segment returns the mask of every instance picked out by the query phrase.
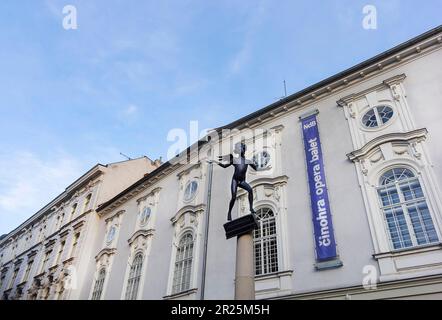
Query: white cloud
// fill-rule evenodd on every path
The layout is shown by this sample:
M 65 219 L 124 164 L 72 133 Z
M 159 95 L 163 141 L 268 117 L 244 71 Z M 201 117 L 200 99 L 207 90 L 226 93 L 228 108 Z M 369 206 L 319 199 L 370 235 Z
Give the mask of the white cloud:
M 132 116 L 136 114 L 138 110 L 138 107 L 136 105 L 130 104 L 132 105 L 128 105 L 125 109 L 123 113 L 124 113 L 124 115 L 128 116 Z
M 20 151 L 13 154 L 0 154 L 0 191 L 0 234 L 9 232 L 20 224 L 54 198 L 83 173 L 84 169 L 79 161 L 69 155 L 62 153 L 55 154 L 49 159 L 43 159 L 35 154 L 27 151 Z

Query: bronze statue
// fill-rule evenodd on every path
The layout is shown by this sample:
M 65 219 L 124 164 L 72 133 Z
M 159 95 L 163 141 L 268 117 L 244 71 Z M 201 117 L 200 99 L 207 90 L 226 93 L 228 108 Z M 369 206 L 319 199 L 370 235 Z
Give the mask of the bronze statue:
M 246 181 L 246 175 L 249 164 L 255 171 L 259 171 L 256 165 L 253 161 L 245 159 L 246 145 L 243 143 L 237 143 L 235 146 L 234 152 L 240 156 L 236 158 L 231 154 L 227 156 L 219 156 L 219 161 L 212 161 L 215 163 L 224 168 L 226 168 L 232 165 L 234 166 L 234 173 L 232 178 L 231 187 L 231 199 L 229 205 L 229 209 L 227 219 L 228 221 L 232 221 L 231 212 L 236 200 L 237 191 L 238 187 L 242 188 L 248 192 L 248 196 L 250 211 L 253 215 L 256 213 L 253 208 L 253 190 L 250 185 Z M 220 161 L 226 162 L 222 164 Z

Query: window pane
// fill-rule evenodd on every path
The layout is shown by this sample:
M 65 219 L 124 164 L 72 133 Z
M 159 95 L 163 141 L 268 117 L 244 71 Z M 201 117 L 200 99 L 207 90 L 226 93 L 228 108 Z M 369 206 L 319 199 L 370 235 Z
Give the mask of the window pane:
M 137 254 L 133 261 L 132 265 L 130 269 L 128 281 L 126 290 L 126 294 L 125 296 L 126 300 L 135 300 L 137 297 L 138 293 L 138 289 L 141 276 L 142 267 L 143 261 L 143 257 L 141 254 Z
M 400 206 L 392 209 L 387 209 L 384 211 L 387 224 L 390 234 L 391 239 L 394 249 L 399 249 L 412 246 L 412 242 L 411 239 L 404 214 Z
M 257 215 L 259 226 L 259 228 L 254 231 L 255 264 L 255 274 L 258 275 L 272 273 L 278 271 L 278 258 L 277 247 L 276 224 L 275 216 L 272 210 L 267 208 L 264 208 L 257 211 Z
M 415 204 L 408 205 L 407 207 L 413 227 L 417 242 L 420 245 L 436 242 L 438 242 L 437 234 L 435 229 L 426 203 L 423 201 Z
M 389 232 L 392 244 L 394 249 L 398 249 L 431 243 L 439 241 L 419 180 L 412 171 L 406 168 L 395 168 L 384 173 L 380 179 L 380 184 L 385 186 L 377 190 L 385 217 L 387 228 Z
M 375 113 L 373 109 L 371 109 L 365 114 L 362 120 L 363 124 L 367 127 L 370 128 L 374 128 L 378 126 L 378 124 Z
M 188 233 L 180 239 L 179 245 L 177 249 L 175 262 L 174 275 L 172 285 L 172 294 L 182 292 L 190 289 L 191 279 L 191 275 L 193 255 L 193 238 L 192 234 Z
M 388 123 L 387 122 L 392 118 L 393 114 L 393 109 L 387 106 L 381 106 L 376 108 L 379 115 L 382 124 Z

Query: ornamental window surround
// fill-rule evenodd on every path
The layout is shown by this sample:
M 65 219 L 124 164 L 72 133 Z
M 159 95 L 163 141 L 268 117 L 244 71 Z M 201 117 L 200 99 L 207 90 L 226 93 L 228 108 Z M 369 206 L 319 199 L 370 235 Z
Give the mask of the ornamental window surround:
M 31 271 L 32 267 L 34 263 L 34 259 L 32 259 L 28 261 L 24 275 L 22 281 L 23 282 L 27 281 L 29 277 L 29 275 Z
M 78 232 L 74 235 L 73 242 L 71 248 L 70 257 L 74 257 L 76 255 L 78 247 L 79 239 L 81 234 L 82 233 Z
M 9 284 L 8 289 L 12 288 L 14 284 L 20 269 L 20 266 L 16 266 L 13 273 L 12 277 Z
M 39 272 L 40 273 L 44 272 L 46 268 L 52 252 L 52 250 L 48 250 L 50 251 L 45 252 Z
M 172 294 L 175 294 L 189 290 L 191 285 L 192 264 L 193 260 L 193 255 L 194 241 L 193 236 L 191 232 L 187 232 L 182 235 L 176 250 L 172 288 Z
M 63 254 L 64 249 L 66 244 L 66 240 L 65 239 L 61 241 L 59 247 L 55 261 L 54 265 L 58 265 L 60 262 L 61 258 Z
M 70 220 L 72 220 L 75 214 L 78 204 L 76 203 L 71 207 Z
M 137 253 L 134 258 L 132 264 L 130 268 L 125 295 L 125 299 L 128 300 L 136 300 L 138 296 L 138 294 L 140 283 L 141 276 L 142 272 L 143 262 L 143 254 L 139 253 Z
M 87 211 L 89 208 L 89 207 L 91 200 L 92 195 L 90 192 L 86 197 L 84 201 L 83 209 L 82 211 L 83 213 Z
M 91 300 L 100 300 L 102 295 L 104 284 L 104 283 L 106 276 L 106 270 L 103 266 L 103 268 L 101 268 L 98 274 L 98 276 L 95 282 L 93 291 Z
M 435 243 L 439 241 L 438 237 L 427 203 L 425 196 L 418 178 L 410 169 L 403 167 L 398 167 L 389 170 L 382 175 L 379 182 L 378 193 L 381 209 L 383 213 L 387 231 L 392 249 L 395 250 Z

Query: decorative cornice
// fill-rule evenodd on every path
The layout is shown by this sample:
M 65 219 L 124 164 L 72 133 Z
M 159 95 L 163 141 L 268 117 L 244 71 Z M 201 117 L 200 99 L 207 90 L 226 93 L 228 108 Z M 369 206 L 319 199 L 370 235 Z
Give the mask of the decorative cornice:
M 390 87 L 393 85 L 403 82 L 405 80 L 406 76 L 405 74 L 399 74 L 401 75 L 396 75 L 385 80 L 381 83 L 364 90 L 357 93 L 354 93 L 346 96 L 337 101 L 337 105 L 340 107 L 347 105 L 352 102 L 362 97 L 371 92 Z
M 155 194 L 156 194 L 160 192 L 162 188 L 160 187 L 158 187 L 154 189 L 146 195 L 136 200 L 137 204 L 138 204 L 143 201 L 147 199 L 148 197 L 155 196 Z
M 200 204 L 198 205 L 187 205 L 181 208 L 175 215 L 175 216 L 170 219 L 173 224 L 175 224 L 181 217 L 183 215 L 187 212 L 197 213 L 199 212 L 203 212 L 205 209 L 206 205 L 204 204 Z
M 105 255 L 110 256 L 116 253 L 117 249 L 115 248 L 104 248 L 95 256 L 95 260 L 98 261 L 102 258 L 101 257 Z
M 248 183 L 252 187 L 252 189 L 262 185 L 276 187 L 274 186 L 278 186 L 285 185 L 288 181 L 288 176 L 284 175 L 272 178 L 265 177 L 256 179 Z M 248 192 L 244 191 L 246 190 L 241 189 L 242 190 L 238 190 L 237 197 L 240 197 Z
M 82 227 L 87 222 L 84 220 L 80 220 L 82 221 L 79 221 L 76 223 L 72 225 L 73 230 L 76 230 Z
M 45 248 L 48 248 L 54 245 L 56 241 L 57 240 L 53 238 L 49 240 L 45 243 L 44 244 Z
M 73 262 L 75 257 L 70 257 L 66 259 L 61 263 L 64 265 L 64 266 L 69 264 Z
M 149 229 L 147 230 L 139 230 L 134 233 L 128 240 L 129 245 L 133 245 L 132 244 L 137 238 L 141 236 L 145 238 L 150 237 L 148 236 L 153 236 L 155 230 L 153 229 Z
M 126 212 L 126 210 L 119 210 L 119 211 L 109 217 L 105 219 L 106 224 L 107 223 L 115 218 L 119 218 L 118 217 Z
M 403 133 L 391 133 L 380 136 L 375 138 L 367 143 L 361 148 L 352 152 L 347 154 L 348 159 L 354 162 L 359 160 L 359 159 L 364 157 L 371 151 L 375 148 L 383 144 L 390 142 L 408 142 L 414 140 L 419 140 L 417 141 L 425 140 L 428 132 L 426 128 L 419 129 Z
M 35 257 L 38 252 L 38 250 L 33 250 L 27 254 L 28 259 L 33 258 L 31 257 Z
M 201 163 L 199 160 L 197 163 L 192 165 L 184 170 L 178 173 L 177 176 L 180 180 L 184 174 L 185 175 L 186 175 L 190 173 L 191 171 L 200 167 Z

